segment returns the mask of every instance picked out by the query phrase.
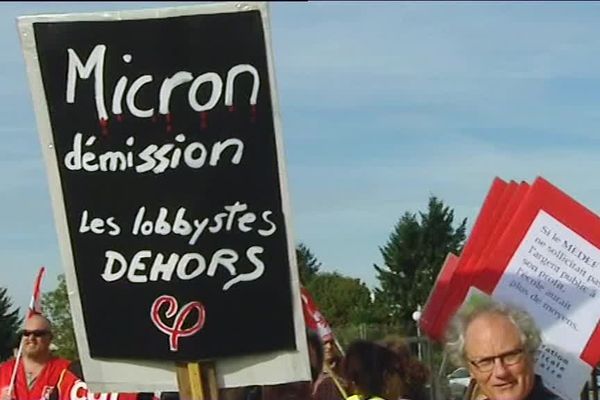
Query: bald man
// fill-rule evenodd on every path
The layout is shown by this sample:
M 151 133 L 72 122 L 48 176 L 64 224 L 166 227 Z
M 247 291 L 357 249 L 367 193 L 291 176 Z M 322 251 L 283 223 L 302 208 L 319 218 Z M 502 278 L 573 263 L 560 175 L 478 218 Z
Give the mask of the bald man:
M 10 398 L 9 394 L 9 386 L 15 362 L 14 358 L 0 365 L 0 400 L 16 399 L 21 400 L 48 400 L 55 389 L 61 374 L 69 366 L 70 361 L 53 356 L 50 350 L 50 345 L 52 338 L 51 324 L 47 318 L 40 314 L 34 314 L 27 319 L 22 334 L 22 356 L 18 366 L 16 380 Z

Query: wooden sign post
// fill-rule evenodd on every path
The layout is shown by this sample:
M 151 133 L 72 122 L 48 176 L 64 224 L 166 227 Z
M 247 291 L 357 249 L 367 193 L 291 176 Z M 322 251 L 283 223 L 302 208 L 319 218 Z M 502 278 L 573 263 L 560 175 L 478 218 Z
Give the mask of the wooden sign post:
M 214 363 L 208 362 L 203 363 L 191 362 L 189 363 L 180 363 L 176 364 L 177 368 L 177 378 L 180 398 L 194 400 L 214 400 L 218 399 L 218 385 L 216 379 L 216 373 Z
M 203 400 L 205 399 L 202 381 L 202 377 L 200 373 L 200 367 L 199 363 L 176 363 L 177 373 L 177 379 L 179 390 L 179 394 L 181 398 L 193 400 Z

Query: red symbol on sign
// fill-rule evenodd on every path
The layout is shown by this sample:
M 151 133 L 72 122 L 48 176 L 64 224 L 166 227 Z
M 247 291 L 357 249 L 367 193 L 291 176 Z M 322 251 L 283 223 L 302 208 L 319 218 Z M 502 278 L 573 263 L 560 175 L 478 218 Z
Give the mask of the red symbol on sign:
M 156 299 L 152 305 L 151 310 L 151 318 L 156 327 L 162 332 L 169 336 L 169 340 L 170 350 L 174 352 L 178 350 L 179 337 L 188 337 L 194 335 L 203 328 L 205 321 L 205 310 L 203 304 L 197 301 L 189 302 L 178 311 L 179 307 L 177 301 L 174 297 L 167 295 L 163 295 Z M 187 328 L 183 328 L 184 323 L 190 314 L 195 309 L 198 313 L 198 320 L 191 326 Z M 165 303 L 168 307 L 165 313 L 166 318 L 171 319 L 174 315 L 173 325 L 169 326 L 161 319 L 160 310 Z
M 108 119 L 102 118 L 100 118 L 99 122 L 102 134 L 102 135 L 107 136 L 108 134 Z

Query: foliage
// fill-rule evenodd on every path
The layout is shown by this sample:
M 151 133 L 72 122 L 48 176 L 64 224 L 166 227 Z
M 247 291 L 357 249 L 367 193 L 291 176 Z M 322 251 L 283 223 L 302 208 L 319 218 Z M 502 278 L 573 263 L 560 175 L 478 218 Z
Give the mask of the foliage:
M 300 282 L 304 285 L 308 284 L 313 277 L 318 273 L 321 267 L 321 263 L 317 259 L 315 255 L 311 252 L 309 248 L 302 243 L 300 243 L 296 248 L 296 255 L 299 274 Z
M 412 321 L 412 313 L 417 310 L 418 305 L 424 305 L 427 299 L 444 260 L 449 252 L 460 254 L 465 238 L 466 218 L 454 229 L 454 211 L 433 195 L 429 200 L 427 211 L 416 214 L 406 212 L 399 220 L 384 247 L 380 249 L 384 262 L 384 266 L 375 265 L 380 286 L 376 291 L 376 303 L 387 309 L 388 323 L 408 323 Z
M 371 293 L 364 283 L 357 279 L 344 276 L 336 272 L 323 272 L 315 275 L 306 287 L 313 297 L 321 312 L 332 326 L 339 326 L 349 324 L 357 324 L 370 322 L 372 317 L 371 310 L 372 304 L 371 297 Z
M 11 309 L 13 308 L 12 301 L 8 295 L 6 288 L 0 288 L 0 361 L 3 361 L 9 358 L 13 353 L 13 349 L 17 344 L 17 336 L 23 320 L 19 317 L 19 312 L 18 308 Z
M 69 303 L 67 288 L 64 274 L 58 275 L 58 285 L 56 289 L 43 295 L 42 300 L 42 305 L 45 315 L 52 321 L 54 335 L 53 342 L 58 348 L 55 352 L 58 356 L 71 360 L 78 359 L 78 355 Z

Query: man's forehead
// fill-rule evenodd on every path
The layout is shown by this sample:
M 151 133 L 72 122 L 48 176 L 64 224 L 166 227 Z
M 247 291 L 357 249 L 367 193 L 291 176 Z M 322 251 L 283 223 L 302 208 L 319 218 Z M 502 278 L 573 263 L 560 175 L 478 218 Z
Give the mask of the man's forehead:
M 27 320 L 25 324 L 25 328 L 30 330 L 37 329 L 48 329 L 50 328 L 50 324 L 48 320 L 43 316 L 39 315 L 34 315 L 27 319 Z
M 465 334 L 465 339 L 467 347 L 470 347 L 469 344 L 476 345 L 480 342 L 487 342 L 492 338 L 496 339 L 501 338 L 503 342 L 516 342 L 515 344 L 520 343 L 521 337 L 519 330 L 511 320 L 505 315 L 493 313 L 486 313 L 478 316 L 471 321 L 467 327 Z

